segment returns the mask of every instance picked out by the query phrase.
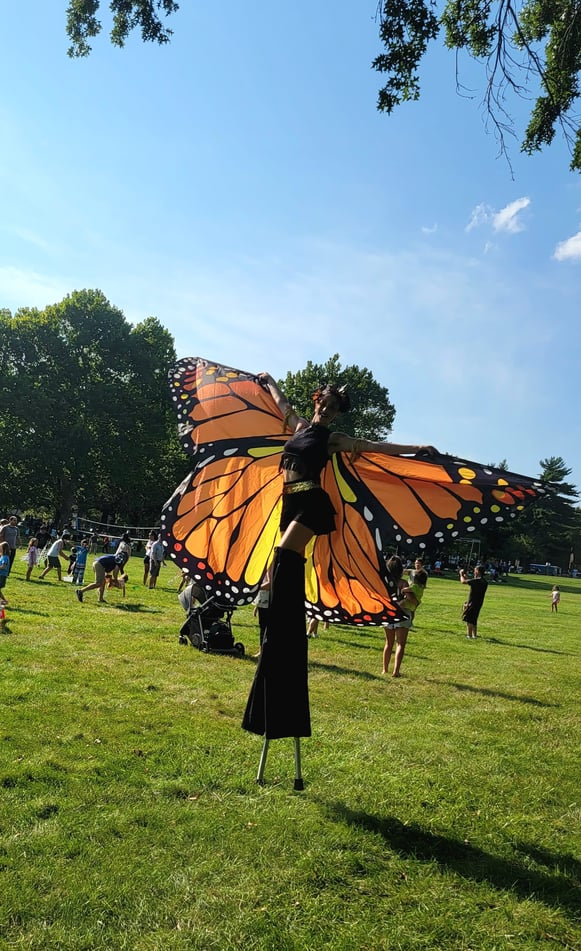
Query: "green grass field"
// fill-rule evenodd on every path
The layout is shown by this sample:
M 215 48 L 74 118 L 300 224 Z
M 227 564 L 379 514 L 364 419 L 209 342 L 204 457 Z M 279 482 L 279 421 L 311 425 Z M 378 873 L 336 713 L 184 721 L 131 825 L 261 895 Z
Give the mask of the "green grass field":
M 0 949 L 259 949 L 278 951 L 305 949 L 581 949 L 581 870 L 579 680 L 581 645 L 581 581 L 563 580 L 559 615 L 550 614 L 550 579 L 522 577 L 488 589 L 477 642 L 466 641 L 460 615 L 465 591 L 456 580 L 430 579 L 399 679 L 381 678 L 382 630 L 335 627 L 309 643 L 313 737 L 302 742 L 304 792 L 293 791 L 293 740 L 272 742 L 262 788 L 255 779 L 263 740 L 241 730 L 240 723 L 253 674 L 259 634 L 250 607 L 236 612 L 233 633 L 247 646 L 245 659 L 206 655 L 177 643 L 182 619 L 174 567 L 163 569 L 156 592 L 142 588 L 140 560 L 133 558 L 126 602 L 110 591 L 108 604 L 98 605 L 93 591 L 78 605 L 71 584 L 59 584 L 53 571 L 44 582 L 24 582 L 25 564 L 19 559 L 6 587 L 8 626 L 0 636 Z

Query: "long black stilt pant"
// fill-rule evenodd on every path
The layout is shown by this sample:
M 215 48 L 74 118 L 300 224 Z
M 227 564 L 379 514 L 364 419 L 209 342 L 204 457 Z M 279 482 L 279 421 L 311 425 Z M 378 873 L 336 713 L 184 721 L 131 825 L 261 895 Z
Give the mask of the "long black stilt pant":
M 267 740 L 285 737 L 303 737 L 311 735 L 308 687 L 308 644 L 306 634 L 304 557 L 290 549 L 277 548 L 275 554 L 271 574 L 270 602 L 264 642 L 248 700 L 242 724 L 244 729 L 265 736 Z

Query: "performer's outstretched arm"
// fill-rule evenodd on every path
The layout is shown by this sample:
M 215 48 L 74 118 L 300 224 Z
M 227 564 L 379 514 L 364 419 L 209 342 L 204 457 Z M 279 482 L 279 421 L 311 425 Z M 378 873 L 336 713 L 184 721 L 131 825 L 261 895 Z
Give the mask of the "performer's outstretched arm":
M 438 455 L 437 451 L 432 445 L 406 445 L 393 443 L 385 441 L 374 441 L 356 438 L 340 432 L 333 432 L 329 440 L 329 453 L 350 452 L 353 460 L 364 452 L 372 452 L 396 456 L 414 455 L 423 451 L 429 455 Z

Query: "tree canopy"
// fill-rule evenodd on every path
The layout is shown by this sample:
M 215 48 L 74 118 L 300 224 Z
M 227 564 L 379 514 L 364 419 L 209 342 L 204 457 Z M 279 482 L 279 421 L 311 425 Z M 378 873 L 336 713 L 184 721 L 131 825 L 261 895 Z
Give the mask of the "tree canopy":
M 180 5 L 172 0 L 110 0 L 109 6 L 113 19 L 110 36 L 112 44 L 123 47 L 130 32 L 134 29 L 139 29 L 144 42 L 150 41 L 162 44 L 169 42 L 173 31 L 164 24 L 158 11 L 166 17 L 178 10 Z M 89 40 L 98 36 L 102 29 L 102 24 L 97 15 L 100 7 L 100 0 L 70 0 L 67 10 L 67 31 L 71 44 L 68 51 L 70 57 L 87 56 L 91 51 Z
M 484 102 L 488 116 L 493 125 L 502 151 L 506 151 L 505 133 L 513 131 L 513 120 L 508 110 L 507 95 L 511 93 L 527 98 L 537 95 L 521 147 L 528 155 L 553 142 L 556 128 L 560 127 L 572 151 L 571 170 L 581 170 L 581 127 L 575 110 L 580 96 L 579 75 L 581 68 L 581 12 L 578 0 L 526 0 L 520 7 L 512 0 L 446 0 L 441 11 L 433 0 L 380 0 L 380 36 L 386 50 L 374 60 L 373 67 L 389 77 L 379 94 L 378 108 L 389 113 L 403 101 L 419 99 L 420 91 L 418 69 L 430 42 L 443 34 L 445 45 L 458 54 L 463 51 L 484 67 L 486 82 Z
M 581 126 L 579 120 L 579 76 L 581 69 L 581 9 L 578 0 L 527 0 L 519 7 L 514 0 L 443 0 L 440 6 L 433 0 L 378 0 L 379 35 L 385 50 L 372 61 L 376 70 L 388 76 L 378 95 L 378 109 L 390 114 L 399 103 L 420 98 L 419 68 L 431 42 L 442 36 L 446 46 L 456 54 L 465 53 L 481 66 L 485 80 L 484 103 L 488 119 L 492 124 L 502 152 L 506 154 L 506 133 L 513 133 L 514 125 L 507 101 L 509 93 L 535 100 L 521 148 L 529 155 L 551 144 L 559 127 L 571 149 L 571 169 L 581 171 Z M 111 42 L 121 48 L 132 30 L 139 29 L 143 40 L 166 44 L 173 33 L 165 21 L 180 8 L 174 0 L 110 0 L 109 7 L 112 15 Z M 103 30 L 99 15 L 100 0 L 70 0 L 67 10 L 67 31 L 71 44 L 68 51 L 71 57 L 87 56 L 91 50 L 90 42 Z M 456 87 L 461 89 L 460 74 L 456 65 Z
M 286 378 L 278 383 L 299 415 L 310 419 L 313 412 L 312 394 L 322 382 L 341 386 L 346 385 L 351 402 L 352 410 L 339 418 L 333 428 L 361 438 L 376 440 L 384 439 L 391 431 L 395 414 L 395 408 L 389 399 L 389 391 L 375 380 L 370 370 L 353 365 L 342 367 L 339 361 L 339 354 L 334 354 L 323 364 L 316 364 L 309 360 L 304 369 L 295 373 L 288 372 Z
M 14 317 L 7 311 L 0 312 L 0 444 L 0 500 L 6 505 L 47 511 L 60 523 L 68 520 L 74 503 L 84 512 L 115 513 L 136 524 L 137 517 L 155 521 L 171 488 L 185 474 L 167 382 L 167 371 L 175 359 L 173 339 L 155 317 L 133 327 L 100 291 L 74 291 L 61 302 L 41 310 L 22 308 Z

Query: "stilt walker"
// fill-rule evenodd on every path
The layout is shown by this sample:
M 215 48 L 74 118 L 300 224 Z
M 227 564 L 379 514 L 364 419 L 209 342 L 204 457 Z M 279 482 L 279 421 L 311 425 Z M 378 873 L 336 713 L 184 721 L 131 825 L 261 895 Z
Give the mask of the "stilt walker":
M 168 554 L 208 596 L 231 608 L 251 603 L 275 549 L 271 570 L 271 605 L 261 654 L 243 720 L 243 728 L 265 737 L 257 780 L 263 782 L 270 740 L 292 736 L 295 750 L 295 788 L 302 788 L 300 738 L 311 735 L 305 619 L 305 552 L 309 551 L 307 590 L 316 617 L 360 626 L 393 623 L 407 617 L 389 591 L 384 551 L 403 542 L 436 546 L 457 538 L 459 531 L 512 517 L 556 487 L 539 481 L 437 452 L 432 446 L 406 445 L 356 438 L 332 428 L 337 416 L 349 409 L 349 399 L 343 388 L 322 383 L 313 394 L 314 410 L 311 421 L 299 417 L 270 374 L 252 374 L 197 357 L 179 361 L 169 375 L 182 446 L 193 458 L 193 469 L 165 505 L 162 514 L 163 538 Z M 280 546 L 275 550 L 279 510 Z

